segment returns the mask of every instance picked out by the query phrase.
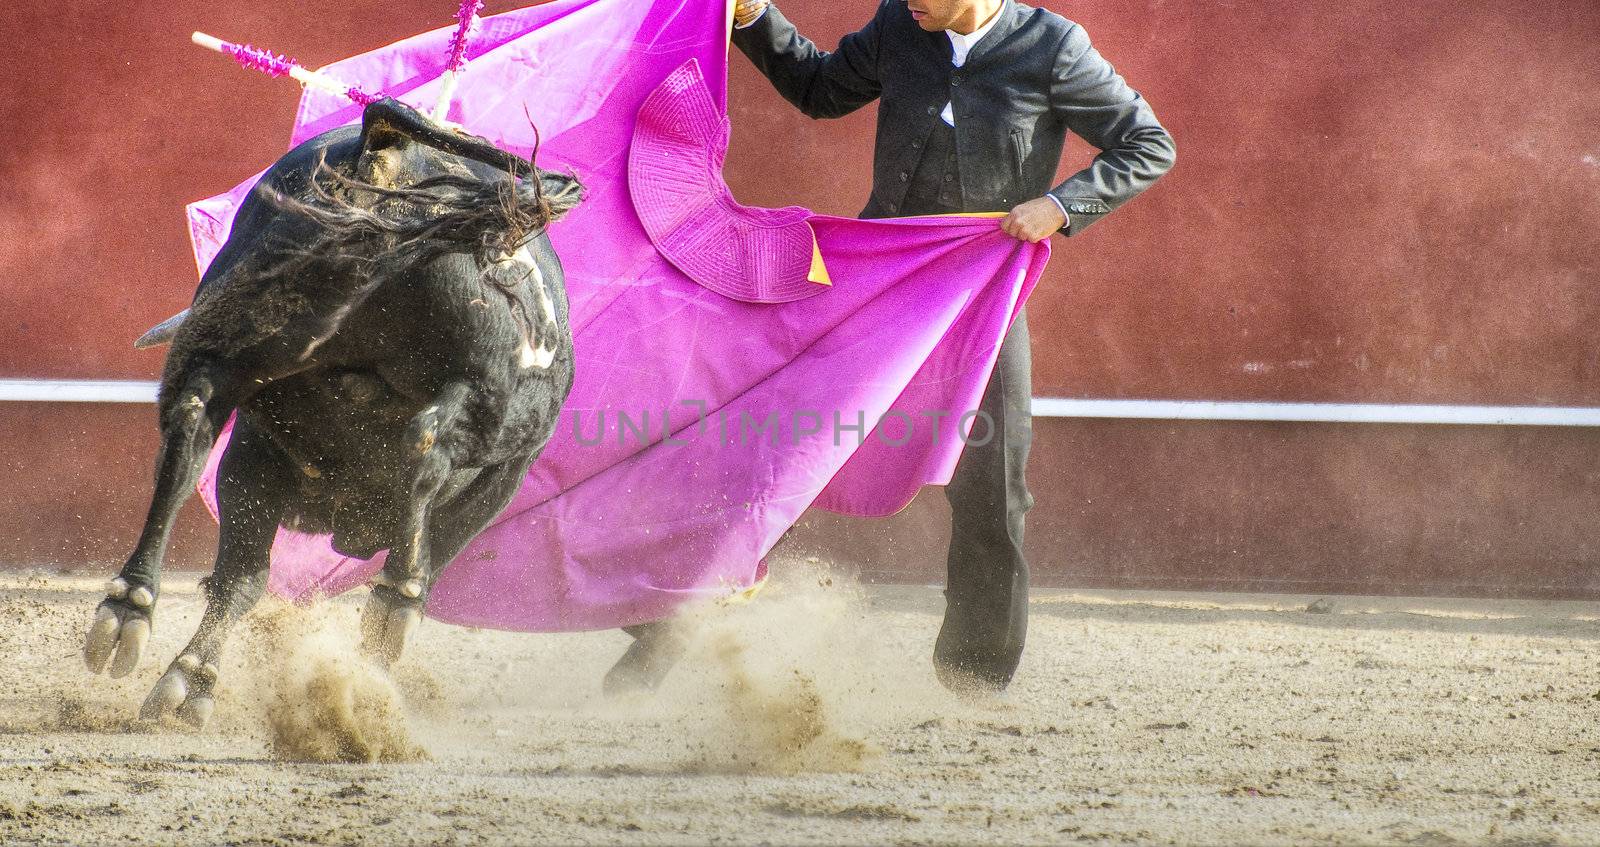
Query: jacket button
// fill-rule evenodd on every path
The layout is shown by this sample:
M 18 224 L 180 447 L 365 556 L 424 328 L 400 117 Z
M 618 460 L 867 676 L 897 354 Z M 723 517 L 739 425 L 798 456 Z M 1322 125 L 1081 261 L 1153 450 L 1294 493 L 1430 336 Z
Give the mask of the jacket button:
M 937 113 L 937 107 L 929 106 L 926 111 L 928 115 L 933 115 Z
M 961 77 L 952 77 L 951 82 L 951 86 L 959 86 L 961 81 Z
M 910 176 L 908 172 L 900 172 L 899 175 L 899 180 L 902 182 L 907 182 Z
M 921 140 L 914 140 L 910 146 L 914 149 L 921 149 Z

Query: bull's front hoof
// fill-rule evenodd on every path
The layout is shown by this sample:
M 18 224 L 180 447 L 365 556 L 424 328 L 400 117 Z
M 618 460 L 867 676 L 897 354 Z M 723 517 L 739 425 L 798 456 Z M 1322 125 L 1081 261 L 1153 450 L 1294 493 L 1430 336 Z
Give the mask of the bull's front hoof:
M 203 729 L 215 710 L 214 689 L 219 671 L 214 664 L 203 662 L 195 655 L 185 653 L 176 659 L 156 684 L 145 700 L 140 711 L 140 720 L 158 721 L 171 715 L 197 729 Z
M 151 618 L 156 596 L 152 588 L 141 585 L 133 586 L 121 576 L 112 580 L 107 589 L 109 595 L 99 605 L 85 639 L 84 656 L 88 670 L 97 674 L 108 670 L 113 678 L 125 677 L 136 668 L 148 641 L 151 629 Z
M 361 630 L 361 652 L 386 667 L 400 660 L 409 637 L 421 625 L 423 602 L 420 582 L 411 581 L 401 585 L 399 590 L 383 584 L 374 585 L 368 600 L 363 608 Z

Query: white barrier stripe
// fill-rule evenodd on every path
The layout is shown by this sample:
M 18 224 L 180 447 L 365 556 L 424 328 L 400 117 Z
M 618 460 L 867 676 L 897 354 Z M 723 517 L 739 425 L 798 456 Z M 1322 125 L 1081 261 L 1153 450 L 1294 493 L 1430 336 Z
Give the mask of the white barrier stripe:
M 1167 420 L 1410 424 L 1600 427 L 1600 408 L 1524 406 L 1485 406 L 1205 401 L 1116 400 L 1033 398 L 1032 411 L 1037 417 Z
M 1477 425 L 1600 427 L 1600 407 L 1486 406 L 1206 401 L 1073 399 L 1035 397 L 1032 402 L 1032 412 L 1036 417 L 1160 420 Z M 0 401 L 42 402 L 154 403 L 158 384 L 152 381 L 0 379 Z
M 152 403 L 156 400 L 158 383 L 150 381 L 114 380 L 60 380 L 0 379 L 0 401 L 41 402 Z

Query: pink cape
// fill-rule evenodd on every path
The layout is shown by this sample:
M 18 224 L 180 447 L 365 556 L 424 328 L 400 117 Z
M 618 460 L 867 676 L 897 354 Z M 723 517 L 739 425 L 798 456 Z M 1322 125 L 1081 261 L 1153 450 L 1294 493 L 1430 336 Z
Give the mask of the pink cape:
M 902 510 L 922 485 L 948 483 L 967 429 L 982 439 L 985 425 L 973 417 L 1003 336 L 1044 267 L 1050 248 L 1012 240 L 990 218 L 958 217 L 864 221 L 785 210 L 748 209 L 733 202 L 719 174 L 726 139 L 727 36 L 731 4 L 718 0 L 560 0 L 484 19 L 449 118 L 523 156 L 535 145 L 529 114 L 542 132 L 541 167 L 575 171 L 587 187 L 587 200 L 550 232 L 566 272 L 576 350 L 576 381 L 556 433 L 510 505 L 440 576 L 427 604 L 430 617 L 459 624 L 530 632 L 609 628 L 665 618 L 686 601 L 742 590 L 757 581 L 763 557 L 809 506 L 868 517 Z M 433 103 L 451 32 L 447 27 L 327 67 L 339 79 L 422 107 Z M 368 582 L 384 559 L 354 560 L 334 552 L 325 538 L 280 530 L 272 555 L 271 588 L 291 601 L 339 593 Z M 190 206 L 192 232 L 202 268 L 216 255 L 250 180 L 228 194 Z M 308 90 L 294 128 L 295 143 L 359 118 L 359 106 Z M 200 490 L 215 512 L 215 470 L 227 437 L 214 450 Z

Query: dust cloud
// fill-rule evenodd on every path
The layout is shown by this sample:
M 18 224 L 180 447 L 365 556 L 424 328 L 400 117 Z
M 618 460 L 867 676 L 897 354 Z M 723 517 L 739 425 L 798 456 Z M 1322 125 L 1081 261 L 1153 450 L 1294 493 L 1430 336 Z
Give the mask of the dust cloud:
M 347 610 L 325 603 L 309 608 L 298 608 L 274 602 L 271 609 L 253 620 L 244 635 L 264 676 L 251 680 L 268 732 L 273 756 L 291 762 L 393 763 L 426 760 L 429 755 L 413 740 L 406 708 L 397 687 L 387 671 L 358 654 Z

